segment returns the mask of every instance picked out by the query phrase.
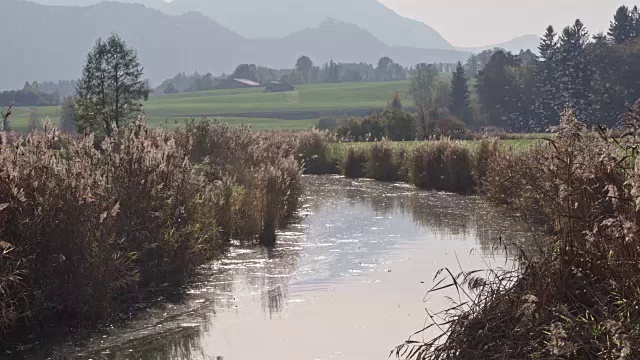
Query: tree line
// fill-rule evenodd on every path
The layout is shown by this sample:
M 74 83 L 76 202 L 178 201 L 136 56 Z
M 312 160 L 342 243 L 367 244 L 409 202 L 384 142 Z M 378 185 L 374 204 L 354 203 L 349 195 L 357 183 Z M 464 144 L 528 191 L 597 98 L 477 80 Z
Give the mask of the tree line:
M 561 113 L 567 108 L 572 108 L 577 116 L 590 126 L 602 125 L 611 128 L 617 127 L 621 117 L 640 96 L 640 12 L 636 6 L 631 9 L 622 5 L 617 11 L 607 34 L 590 35 L 580 19 L 557 34 L 552 26 L 548 27 L 540 42 L 538 55 L 528 50 L 516 54 L 500 49 L 491 49 L 470 57 L 464 65 L 459 61 L 449 81 L 443 80 L 435 64 L 418 64 L 411 72 L 411 93 L 415 109 L 411 114 L 403 110 L 397 94 L 385 111 L 363 119 L 351 119 L 340 122 L 321 119 L 320 127 L 335 127 L 338 134 L 347 138 L 370 140 L 386 137 L 395 140 L 425 139 L 435 135 L 457 136 L 467 128 L 483 129 L 492 128 L 516 132 L 543 132 L 551 130 L 559 123 Z
M 12 90 L 0 92 L 0 104 L 5 104 L 7 105 L 12 104 L 15 106 L 52 106 L 59 105 L 61 101 L 61 97 L 59 93 L 56 92 L 52 93 L 47 93 L 40 89 L 40 85 L 35 81 L 32 83 L 26 82 L 22 90 Z
M 551 26 L 547 28 L 538 47 L 539 55 L 526 51 L 516 55 L 503 50 L 494 50 L 484 66 L 476 68 L 473 58 L 467 62 L 465 76 L 475 82 L 475 106 L 471 108 L 476 125 L 493 126 L 518 132 L 533 131 L 544 131 L 557 124 L 565 107 L 572 107 L 580 119 L 591 126 L 602 125 L 613 127 L 618 125 L 620 116 L 640 97 L 640 12 L 636 6 L 632 9 L 622 5 L 617 11 L 607 34 L 590 35 L 585 25 L 579 19 L 559 33 Z M 457 110 L 465 106 L 455 106 Z M 458 110 L 467 113 L 468 109 Z
M 404 67 L 388 57 L 383 57 L 374 65 L 363 62 L 353 63 L 335 62 L 331 60 L 327 63 L 317 65 L 307 56 L 300 56 L 292 69 L 276 69 L 250 64 L 239 64 L 231 75 L 223 74 L 217 77 L 210 73 L 202 74 L 196 73 L 189 75 L 181 73 L 165 81 L 155 89 L 156 93 L 172 94 L 182 92 L 188 92 L 224 89 L 230 86 L 227 80 L 237 78 L 252 80 L 262 84 L 266 84 L 273 81 L 295 85 L 324 83 L 402 81 L 409 79 L 415 67 Z M 441 72 L 452 72 L 456 64 L 443 63 L 433 64 Z

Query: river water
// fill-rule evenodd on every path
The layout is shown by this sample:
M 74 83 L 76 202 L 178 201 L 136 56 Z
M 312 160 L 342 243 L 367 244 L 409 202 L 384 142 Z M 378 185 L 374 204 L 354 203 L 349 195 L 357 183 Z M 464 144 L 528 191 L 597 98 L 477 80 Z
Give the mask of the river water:
M 506 241 L 527 244 L 533 241 L 530 229 L 501 210 L 488 205 L 480 198 L 417 190 L 405 184 L 381 183 L 369 180 L 352 180 L 334 176 L 304 177 L 306 194 L 298 221 L 279 233 L 277 245 L 273 249 L 235 244 L 226 257 L 205 267 L 193 282 L 188 285 L 179 299 L 167 300 L 145 311 L 134 320 L 93 334 L 89 338 L 51 347 L 45 342 L 38 344 L 28 357 L 59 359 L 252 359 L 304 360 L 325 359 L 387 359 L 391 350 L 425 325 L 427 308 L 433 311 L 448 307 L 453 292 L 424 295 L 434 285 L 434 275 L 445 266 L 455 273 L 460 271 L 511 266 L 501 254 L 492 250 L 500 236 Z

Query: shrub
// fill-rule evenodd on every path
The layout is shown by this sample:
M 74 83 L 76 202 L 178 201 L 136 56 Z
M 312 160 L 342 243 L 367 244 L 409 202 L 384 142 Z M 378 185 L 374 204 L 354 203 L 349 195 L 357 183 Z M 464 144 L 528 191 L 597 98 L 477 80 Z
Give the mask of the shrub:
M 446 179 L 448 168 L 445 162 L 445 154 L 450 145 L 450 141 L 439 141 L 432 144 L 419 146 L 414 149 L 411 160 L 410 172 L 411 182 L 419 188 L 424 189 L 444 190 L 446 187 Z
M 328 133 L 315 130 L 301 136 L 299 147 L 299 158 L 304 164 L 304 172 L 310 174 L 323 174 L 330 173 L 332 166 L 329 161 L 328 156 L 328 146 L 329 142 Z
M 352 178 L 361 178 L 366 176 L 368 172 L 367 168 L 368 162 L 369 164 L 370 153 L 364 149 L 360 148 L 356 148 L 350 147 L 347 152 L 347 154 L 343 164 L 343 173 L 345 177 Z
M 368 166 L 368 177 L 381 181 L 395 181 L 398 177 L 396 164 L 394 162 L 394 158 L 392 145 L 387 139 L 383 139 L 382 141 L 374 143 L 370 151 L 370 156 Z
M 455 117 L 451 116 L 452 117 L 443 118 L 436 121 L 435 132 L 438 137 L 447 137 L 456 139 L 460 139 L 464 138 L 467 130 L 465 124 L 461 121 Z
M 473 165 L 471 153 L 467 148 L 454 144 L 445 150 L 444 161 L 447 166 L 447 173 L 445 176 L 445 182 L 446 190 L 457 193 L 463 194 L 467 194 L 472 192 L 474 188 L 474 184 L 472 172 Z

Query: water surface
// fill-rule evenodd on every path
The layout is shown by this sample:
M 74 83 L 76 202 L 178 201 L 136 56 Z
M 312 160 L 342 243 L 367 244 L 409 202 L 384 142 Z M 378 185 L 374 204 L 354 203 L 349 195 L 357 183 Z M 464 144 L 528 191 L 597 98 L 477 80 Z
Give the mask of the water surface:
M 305 177 L 306 194 L 299 220 L 280 233 L 274 249 L 236 244 L 225 258 L 208 265 L 186 289 L 184 298 L 156 306 L 140 315 L 138 319 L 93 335 L 90 340 L 56 347 L 50 358 L 109 359 L 276 359 L 280 360 L 325 359 L 386 359 L 392 349 L 425 324 L 425 307 L 434 310 L 446 308 L 450 301 L 442 293 L 425 298 L 426 291 L 433 286 L 433 276 L 445 266 L 454 271 L 506 266 L 503 258 L 491 251 L 499 236 L 508 241 L 527 243 L 531 241 L 529 229 L 503 212 L 488 205 L 479 198 L 416 190 L 411 186 L 329 176 Z

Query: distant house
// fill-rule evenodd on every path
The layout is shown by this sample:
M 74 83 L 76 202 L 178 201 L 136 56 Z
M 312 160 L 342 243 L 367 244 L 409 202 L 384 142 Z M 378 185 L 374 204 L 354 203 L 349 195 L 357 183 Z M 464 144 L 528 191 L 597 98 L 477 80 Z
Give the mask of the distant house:
M 263 86 L 259 83 L 251 80 L 238 78 L 234 78 L 232 79 L 226 79 L 222 80 L 220 84 L 220 88 L 226 89 L 249 88 L 255 88 Z
M 292 85 L 287 83 L 281 83 L 276 81 L 272 81 L 266 85 L 265 88 L 265 92 L 281 92 L 294 91 L 296 88 Z

